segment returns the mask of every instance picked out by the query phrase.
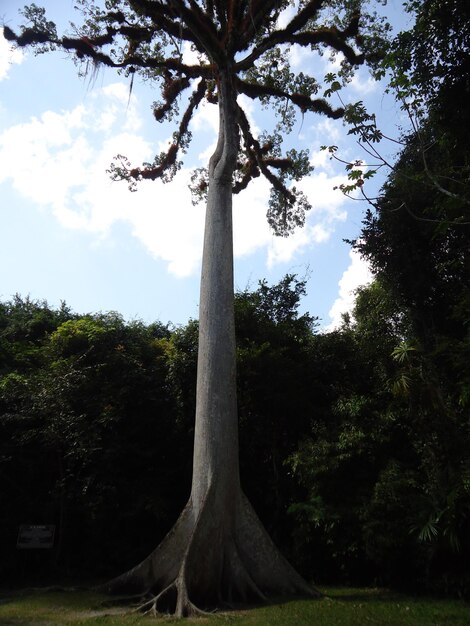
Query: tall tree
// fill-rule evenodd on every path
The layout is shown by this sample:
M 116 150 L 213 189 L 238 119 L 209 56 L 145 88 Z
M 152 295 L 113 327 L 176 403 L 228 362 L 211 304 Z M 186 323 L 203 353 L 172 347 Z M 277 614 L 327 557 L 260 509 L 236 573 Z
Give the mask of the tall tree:
M 191 614 L 204 607 L 271 595 L 316 593 L 279 554 L 241 490 L 239 479 L 233 290 L 232 195 L 246 188 L 251 180 L 263 174 L 272 186 L 267 219 L 277 234 L 285 235 L 304 222 L 308 201 L 292 183 L 311 171 L 307 152 L 292 149 L 282 154 L 282 135 L 291 131 L 296 113 L 317 112 L 334 119 L 343 117 L 344 109 L 333 109 L 325 99 L 316 97 L 321 85 L 313 75 L 300 72 L 294 75 L 289 65 L 289 48 L 299 46 L 321 54 L 325 48 L 343 55 L 346 77 L 364 58 L 359 49 L 365 39 L 359 39 L 361 0 L 133 0 L 107 0 L 103 5 L 92 0 L 77 0 L 85 20 L 72 36 L 58 36 L 54 22 L 47 21 L 44 10 L 33 5 L 22 12 L 30 23 L 18 34 L 4 26 L 5 37 L 20 46 L 33 45 L 44 51 L 56 48 L 72 52 L 75 59 L 91 68 L 107 66 L 159 83 L 163 99 L 152 110 L 157 121 L 171 118 L 176 113 L 179 95 L 192 88 L 169 149 L 141 167 L 133 167 L 123 156 L 111 168 L 115 180 L 127 180 L 132 186 L 141 179 L 171 180 L 180 166 L 179 155 L 185 152 L 191 138 L 189 123 L 196 109 L 204 99 L 219 106 L 219 138 L 207 170 L 194 173 L 194 192 L 206 198 L 207 205 L 201 281 L 196 415 L 192 489 L 189 500 L 171 532 L 147 559 L 106 586 L 110 591 L 127 588 L 153 594 L 148 604 L 150 611 L 169 606 L 179 615 Z M 273 131 L 256 137 L 238 98 L 241 94 L 272 107 L 280 119 Z M 182 51 L 187 42 L 198 55 L 199 63 L 186 64 Z

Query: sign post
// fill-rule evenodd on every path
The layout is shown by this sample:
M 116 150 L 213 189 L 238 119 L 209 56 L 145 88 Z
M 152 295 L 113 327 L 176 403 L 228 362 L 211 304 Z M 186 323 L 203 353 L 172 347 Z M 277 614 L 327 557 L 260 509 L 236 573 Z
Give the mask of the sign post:
M 55 531 L 55 525 L 20 525 L 17 541 L 17 549 L 48 549 L 53 548 Z

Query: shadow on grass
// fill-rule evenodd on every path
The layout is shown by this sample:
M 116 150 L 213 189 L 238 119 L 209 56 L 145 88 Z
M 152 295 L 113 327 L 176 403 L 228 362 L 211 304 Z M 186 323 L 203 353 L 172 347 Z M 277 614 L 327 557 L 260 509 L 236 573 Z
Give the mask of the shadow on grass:
M 377 602 L 393 602 L 399 600 L 402 596 L 397 592 L 385 589 L 377 588 L 367 588 L 359 589 L 343 588 L 337 588 L 333 589 L 325 589 L 323 592 L 325 598 L 341 602 L 366 603 Z
M 226 626 L 228 621 L 237 626 L 334 626 L 362 626 L 366 624 L 396 626 L 469 626 L 468 605 L 452 601 L 436 602 L 433 598 L 421 599 L 385 589 L 361 588 L 321 587 L 322 596 L 317 599 L 310 597 L 270 598 L 269 602 L 252 604 L 242 603 L 229 607 L 221 607 L 208 619 L 181 621 L 167 615 L 155 617 L 125 610 L 122 606 L 129 598 L 119 598 L 77 589 L 31 588 L 0 593 L 0 626 L 98 626 L 111 625 L 128 626 L 161 625 L 175 623 Z
M 17 604 L 34 605 L 39 607 L 43 605 L 57 605 L 65 608 L 78 609 L 91 604 L 98 606 L 106 597 L 86 587 L 70 587 L 48 586 L 46 587 L 29 587 L 5 590 L 0 588 L 0 607 L 12 604 Z

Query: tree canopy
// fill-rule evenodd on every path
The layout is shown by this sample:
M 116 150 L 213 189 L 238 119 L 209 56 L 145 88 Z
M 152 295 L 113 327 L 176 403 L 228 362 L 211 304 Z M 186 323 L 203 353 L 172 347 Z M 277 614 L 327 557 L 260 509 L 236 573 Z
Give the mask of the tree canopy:
M 171 0 L 167 2 L 113 0 L 104 4 L 90 0 L 80 0 L 77 4 L 83 15 L 83 23 L 79 26 L 72 24 L 72 34 L 60 37 L 53 22 L 48 20 L 44 9 L 33 5 L 23 10 L 27 23 L 18 35 L 5 25 L 4 37 L 20 46 L 34 46 L 38 52 L 62 49 L 71 52 L 82 73 L 96 72 L 100 66 L 112 67 L 131 77 L 131 90 L 135 75 L 159 85 L 161 98 L 153 104 L 153 115 L 158 122 L 175 120 L 177 126 L 167 150 L 155 156 L 153 162 L 136 167 L 120 154 L 111 166 L 111 175 L 116 180 L 127 180 L 133 190 L 139 180 L 160 178 L 169 182 L 181 165 L 181 160 L 191 141 L 190 120 L 203 99 L 216 105 L 220 98 L 220 74 L 229 75 L 235 93 L 244 95 L 277 113 L 275 128 L 263 130 L 258 137 L 252 130 L 247 114 L 238 100 L 231 111 L 236 125 L 237 158 L 232 183 L 233 193 L 240 193 L 255 177 L 264 176 L 272 186 L 267 219 L 276 234 L 285 235 L 304 223 L 305 213 L 310 207 L 309 201 L 293 184 L 312 170 L 307 151 L 293 148 L 283 151 L 284 140 L 292 129 L 296 114 L 317 113 L 336 119 L 343 116 L 344 108 L 334 108 L 322 94 L 322 76 L 318 76 L 313 62 L 310 72 L 293 72 L 289 64 L 289 50 L 297 46 L 321 54 L 328 50 L 342 55 L 344 76 L 349 76 L 353 68 L 364 62 L 367 33 L 361 20 L 361 2 L 329 0 L 272 0 L 265 2 L 250 0 L 232 0 L 228 2 Z M 193 173 L 192 191 L 196 200 L 207 196 L 208 172 L 203 168 Z M 199 60 L 185 61 L 185 43 Z

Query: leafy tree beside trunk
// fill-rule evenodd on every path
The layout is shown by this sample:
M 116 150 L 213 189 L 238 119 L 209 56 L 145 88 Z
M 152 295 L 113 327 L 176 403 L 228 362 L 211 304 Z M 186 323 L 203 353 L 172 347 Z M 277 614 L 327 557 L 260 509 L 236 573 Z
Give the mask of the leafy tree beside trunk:
M 154 534 L 166 532 L 184 502 L 188 481 L 181 469 L 185 460 L 181 452 L 183 438 L 167 356 L 168 328 L 158 324 L 147 326 L 137 322 L 126 323 L 115 313 L 80 316 L 71 313 L 65 306 L 56 312 L 45 304 L 17 298 L 0 306 L 0 353 L 7 358 L 0 373 L 0 458 L 2 558 L 0 577 L 15 581 L 25 560 L 24 554 L 15 554 L 15 534 L 20 524 L 56 523 L 56 538 L 52 559 L 41 558 L 43 580 L 53 573 L 52 564 L 60 571 L 86 572 L 89 577 L 107 575 L 117 568 L 131 565 L 137 554 L 143 557 L 151 548 Z M 23 571 L 23 579 L 33 580 L 38 570 Z M 122 533 L 127 534 L 128 542 L 121 544 Z
M 343 524 L 356 526 L 357 551 L 366 557 L 381 582 L 462 594 L 469 594 L 469 577 L 465 571 L 470 547 L 468 540 L 470 500 L 468 451 L 469 369 L 469 251 L 470 210 L 468 177 L 469 111 L 467 103 L 470 87 L 468 2 L 421 0 L 406 3 L 416 22 L 392 41 L 383 65 L 393 73 L 392 88 L 413 122 L 412 131 L 402 139 L 403 147 L 378 198 L 373 199 L 354 247 L 368 260 L 377 280 L 357 295 L 354 323 L 343 329 L 356 342 L 362 377 L 371 376 L 368 390 L 356 385 L 335 407 L 340 419 L 316 430 L 317 438 L 304 442 L 291 461 L 301 482 L 310 486 L 310 506 L 297 506 L 297 513 L 332 543 L 337 554 L 344 545 Z M 380 156 L 376 144 L 380 136 L 374 123 L 359 132 L 360 139 L 369 149 L 369 155 Z M 341 510 L 343 491 L 331 489 L 331 483 L 340 485 L 353 496 L 347 511 Z M 355 488 L 347 489 L 348 477 L 354 474 Z M 363 188 L 363 176 L 349 187 Z M 356 174 L 364 165 L 358 162 Z
M 354 245 L 370 262 L 376 274 L 408 322 L 408 326 L 392 355 L 399 368 L 395 389 L 406 401 L 417 430 L 415 446 L 425 487 L 420 494 L 420 507 L 415 525 L 415 533 L 429 548 L 431 570 L 439 559 L 438 571 L 445 565 L 451 572 L 458 553 L 468 550 L 468 513 L 470 502 L 468 483 L 468 438 L 469 380 L 470 257 L 469 236 L 470 230 L 469 141 L 470 116 L 468 107 L 464 106 L 470 92 L 470 68 L 467 51 L 470 45 L 469 4 L 458 0 L 446 3 L 425 0 L 410 3 L 416 18 L 414 27 L 398 37 L 395 53 L 397 74 L 408 89 L 412 86 L 415 99 L 421 107 L 421 114 L 375 204 L 375 210 L 366 214 L 361 235 Z
M 194 173 L 193 191 L 207 202 L 201 282 L 196 417 L 191 497 L 174 527 L 159 546 L 139 565 L 106 585 L 109 591 L 129 589 L 153 596 L 145 606 L 154 612 L 165 606 L 181 616 L 196 613 L 203 608 L 283 594 L 317 594 L 279 554 L 241 490 L 239 480 L 233 288 L 232 195 L 245 189 L 252 179 L 264 175 L 272 187 L 267 218 L 275 233 L 285 235 L 303 223 L 310 203 L 292 183 L 311 171 L 307 152 L 292 149 L 282 154 L 283 135 L 291 130 L 296 113 L 316 113 L 335 119 L 343 117 L 344 109 L 333 109 L 324 98 L 316 97 L 321 85 L 313 74 L 295 73 L 290 70 L 288 49 L 299 46 L 318 53 L 326 49 L 343 55 L 345 80 L 364 58 L 359 49 L 368 39 L 363 36 L 359 0 L 262 0 L 166 0 L 109 0 L 103 8 L 91 0 L 78 1 L 85 20 L 73 36 L 58 36 L 54 24 L 46 19 L 44 10 L 32 5 L 23 11 L 30 24 L 18 34 L 4 26 L 5 37 L 20 46 L 34 45 L 42 50 L 58 49 L 70 51 L 76 61 L 96 67 L 103 65 L 154 81 L 161 87 L 162 99 L 152 110 L 157 122 L 174 116 L 178 96 L 188 89 L 192 90 L 169 149 L 141 167 L 134 167 L 122 156 L 111 168 L 113 179 L 127 180 L 132 187 L 141 179 L 172 179 L 192 136 L 188 128 L 195 110 L 204 99 L 219 106 L 219 131 L 217 145 L 207 169 Z M 237 96 L 241 95 L 271 106 L 280 118 L 274 130 L 256 137 Z M 199 63 L 187 65 L 181 55 L 182 42 L 187 42 L 199 55 Z M 288 19 L 284 26 L 279 20 L 281 14 Z

